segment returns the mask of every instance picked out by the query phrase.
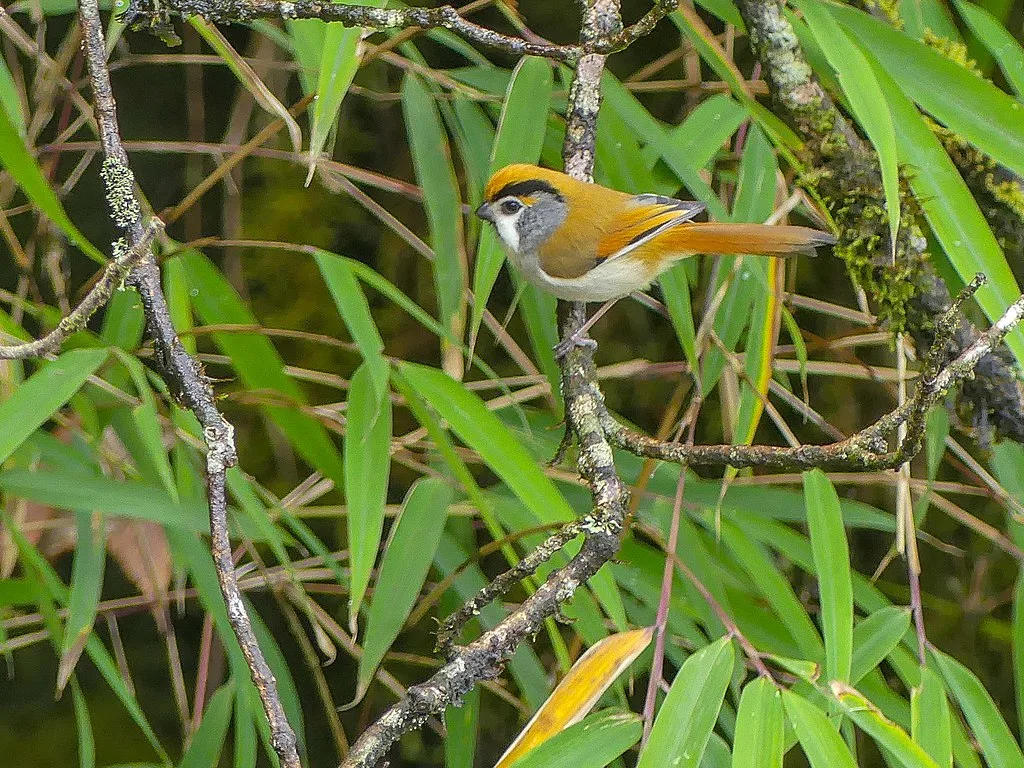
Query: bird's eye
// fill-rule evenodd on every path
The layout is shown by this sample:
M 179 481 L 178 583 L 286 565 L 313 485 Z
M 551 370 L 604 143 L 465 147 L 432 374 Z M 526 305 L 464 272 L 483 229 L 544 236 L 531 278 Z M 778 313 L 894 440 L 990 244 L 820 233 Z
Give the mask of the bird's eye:
M 521 202 L 515 199 L 507 199 L 500 204 L 500 209 L 503 214 L 508 215 L 516 214 L 523 206 Z

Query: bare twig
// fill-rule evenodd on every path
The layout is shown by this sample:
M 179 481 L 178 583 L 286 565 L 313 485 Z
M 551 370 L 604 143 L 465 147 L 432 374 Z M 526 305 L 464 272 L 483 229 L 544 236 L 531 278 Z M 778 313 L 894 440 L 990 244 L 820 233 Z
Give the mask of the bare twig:
M 75 309 L 61 319 L 56 327 L 45 336 L 40 339 L 9 346 L 0 346 L 0 359 L 21 359 L 41 357 L 55 353 L 67 338 L 84 328 L 93 314 L 107 302 L 137 264 L 148 254 L 154 238 L 163 228 L 163 223 L 154 216 L 146 227 L 139 241 L 108 264 L 100 278 Z
M 161 372 L 175 396 L 193 412 L 202 426 L 207 447 L 207 482 L 213 557 L 230 624 L 235 633 L 268 718 L 272 744 L 284 768 L 300 768 L 295 735 L 287 720 L 277 692 L 276 682 L 259 647 L 239 591 L 229 540 L 225 484 L 227 469 L 237 463 L 232 427 L 218 411 L 210 385 L 197 361 L 188 354 L 177 337 L 161 287 L 160 274 L 150 247 L 146 246 L 140 205 L 134 191 L 134 179 L 119 134 L 116 109 L 107 68 L 105 45 L 97 0 L 79 0 L 79 16 L 104 161 L 102 172 L 113 221 L 124 232 L 130 249 L 142 246 L 143 256 L 128 277 L 129 283 L 138 289 L 142 300 L 148 332 L 154 343 Z

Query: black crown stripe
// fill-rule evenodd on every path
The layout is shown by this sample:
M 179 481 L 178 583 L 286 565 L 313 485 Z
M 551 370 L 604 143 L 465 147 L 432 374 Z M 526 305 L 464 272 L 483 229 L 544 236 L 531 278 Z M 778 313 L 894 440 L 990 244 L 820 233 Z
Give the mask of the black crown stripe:
M 538 192 L 546 192 L 560 198 L 562 197 L 556 188 L 547 182 L 535 179 L 514 182 L 507 184 L 490 197 L 490 201 L 498 200 L 504 197 L 511 196 L 523 197 L 532 195 Z

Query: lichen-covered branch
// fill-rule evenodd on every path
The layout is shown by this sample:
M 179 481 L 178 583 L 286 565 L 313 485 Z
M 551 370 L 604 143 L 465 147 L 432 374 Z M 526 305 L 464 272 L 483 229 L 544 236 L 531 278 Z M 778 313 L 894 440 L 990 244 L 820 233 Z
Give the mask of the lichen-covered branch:
M 759 445 L 693 445 L 659 441 L 623 426 L 602 407 L 600 419 L 604 431 L 615 445 L 642 456 L 698 467 L 755 467 L 785 471 L 812 468 L 855 471 L 895 469 L 913 458 L 920 451 L 925 433 L 927 413 L 950 389 L 974 376 L 980 362 L 998 348 L 1004 338 L 1024 318 L 1024 296 L 1017 300 L 992 327 L 980 335 L 951 361 L 946 361 L 945 352 L 960 324 L 962 303 L 984 283 L 984 276 L 978 275 L 938 321 L 936 343 L 922 370 L 914 395 L 898 408 L 849 438 L 832 444 L 779 447 Z M 893 449 L 889 448 L 889 439 L 902 425 L 906 425 L 906 435 Z M 594 384 L 595 396 L 599 395 Z
M 373 725 L 361 735 L 341 768 L 368 768 L 382 759 L 397 739 L 449 705 L 459 705 L 463 697 L 476 683 L 496 677 L 518 646 L 539 631 L 545 619 L 556 614 L 573 593 L 613 557 L 619 546 L 619 536 L 626 517 L 628 494 L 615 469 L 611 446 L 607 441 L 599 418 L 604 404 L 595 396 L 596 380 L 592 348 L 575 346 L 562 361 L 562 387 L 566 408 L 566 422 L 579 443 L 578 469 L 591 488 L 594 506 L 592 513 L 564 532 L 582 532 L 584 540 L 579 553 L 564 567 L 557 570 L 516 610 L 464 648 L 446 643 L 450 660 L 431 679 L 413 687 Z M 578 178 L 589 178 L 593 169 L 596 120 L 600 102 L 600 82 L 605 56 L 596 49 L 608 47 L 608 37 L 622 34 L 618 0 L 583 0 L 582 53 L 571 88 L 567 116 L 567 131 L 563 154 L 566 170 Z M 585 306 L 572 305 L 562 334 L 571 334 L 585 323 Z M 497 587 L 479 595 L 475 606 L 499 594 L 516 574 L 499 580 Z M 556 536 L 549 544 L 564 537 Z
M 232 427 L 218 411 L 211 387 L 198 362 L 187 353 L 176 334 L 161 286 L 160 273 L 146 239 L 140 205 L 135 194 L 134 179 L 119 133 L 116 108 L 107 67 L 104 36 L 97 0 L 79 0 L 79 15 L 84 49 L 104 160 L 101 171 L 113 220 L 124 233 L 129 249 L 141 248 L 142 254 L 127 281 L 138 290 L 142 299 L 147 331 L 155 346 L 157 366 L 175 397 L 192 411 L 202 426 L 207 447 L 207 482 L 213 557 L 230 624 L 236 635 L 268 719 L 273 747 L 284 768 L 300 768 L 295 735 L 285 716 L 273 675 L 259 647 L 243 602 L 236 578 L 227 522 L 226 472 L 237 460 Z
M 56 327 L 42 338 L 8 346 L 0 345 L 0 360 L 38 358 L 55 353 L 71 335 L 85 328 L 88 321 L 97 310 L 104 306 L 113 294 L 122 284 L 131 271 L 148 253 L 154 238 L 163 228 L 163 223 L 154 216 L 145 228 L 141 239 L 133 246 L 115 255 L 114 261 L 109 262 L 102 275 L 78 305 L 67 315 L 61 318 Z
M 805 141 L 809 170 L 801 182 L 816 189 L 837 224 L 839 241 L 834 252 L 845 261 L 848 271 L 876 305 L 881 320 L 895 332 L 907 331 L 924 356 L 935 342 L 936 320 L 951 305 L 949 290 L 927 261 L 925 238 L 918 223 L 918 208 L 912 197 L 905 195 L 895 266 L 890 266 L 888 225 L 879 167 L 874 151 L 847 120 L 813 76 L 780 0 L 739 0 L 739 8 L 748 29 L 753 50 L 762 65 L 773 97 Z M 959 400 L 960 408 L 968 414 L 985 441 L 990 431 L 1024 443 L 1024 402 L 1009 355 L 1004 349 L 993 349 L 978 363 L 976 376 L 962 384 Z M 978 331 L 961 315 L 950 338 L 949 353 L 953 358 L 978 340 Z
M 614 34 L 608 34 L 598 26 L 594 27 L 596 33 L 589 42 L 581 39 L 581 45 L 558 45 L 533 42 L 500 33 L 467 20 L 451 5 L 428 8 L 379 8 L 360 5 L 326 2 L 322 0 L 130 0 L 121 17 L 126 24 L 138 28 L 147 26 L 164 30 L 170 15 L 199 16 L 216 23 L 246 22 L 264 18 L 289 19 L 315 19 L 371 29 L 417 29 L 444 28 L 456 33 L 467 40 L 517 56 L 533 55 L 566 62 L 576 62 L 584 52 L 607 54 L 623 49 L 654 29 L 656 24 L 678 6 L 678 0 L 655 0 L 652 9 L 633 25 L 623 29 L 620 21 Z

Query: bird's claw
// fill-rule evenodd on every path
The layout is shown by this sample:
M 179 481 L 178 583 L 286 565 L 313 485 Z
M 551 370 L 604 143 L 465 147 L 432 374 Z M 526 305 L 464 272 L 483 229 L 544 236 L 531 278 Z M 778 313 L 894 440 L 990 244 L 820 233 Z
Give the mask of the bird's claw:
M 574 334 L 562 340 L 553 347 L 555 357 L 558 362 L 566 357 L 573 348 L 580 347 L 584 347 L 593 350 L 597 349 L 597 342 L 592 339 L 581 334 Z

